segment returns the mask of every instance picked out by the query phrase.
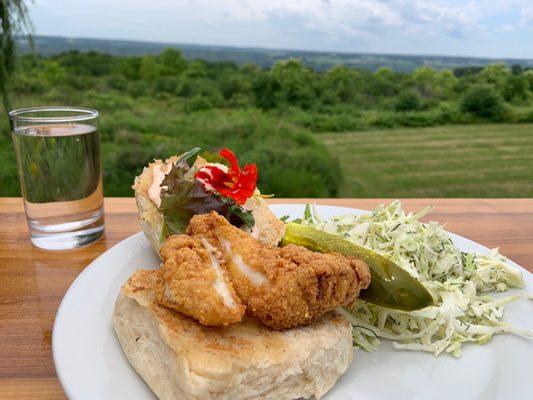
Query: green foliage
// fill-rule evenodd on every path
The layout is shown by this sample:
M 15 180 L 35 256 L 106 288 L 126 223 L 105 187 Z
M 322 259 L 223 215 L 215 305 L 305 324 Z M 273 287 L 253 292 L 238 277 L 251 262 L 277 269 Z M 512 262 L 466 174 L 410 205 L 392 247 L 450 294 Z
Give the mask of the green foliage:
M 523 108 L 515 109 L 514 112 L 514 122 L 523 123 L 533 123 L 533 107 L 529 107 L 531 108 Z
M 207 110 L 213 108 L 213 105 L 209 97 L 202 95 L 196 95 L 187 101 L 184 106 L 185 111 L 189 113 L 202 110 Z
M 147 81 L 154 81 L 157 77 L 159 73 L 158 65 L 155 57 L 151 56 L 146 56 L 142 58 L 141 63 L 139 69 L 139 75 L 140 79 Z
M 269 74 L 261 74 L 257 79 L 254 84 L 253 89 L 255 97 L 255 102 L 256 106 L 262 109 L 267 110 L 275 108 L 281 101 L 282 96 L 281 93 L 281 87 L 279 83 L 276 79 Z
M 145 118 L 134 119 L 123 113 L 118 114 L 113 122 L 104 117 L 101 125 L 106 124 L 108 131 L 123 128 L 125 119 L 129 120 L 129 126 L 105 148 L 105 171 L 109 171 L 104 182 L 107 195 L 130 195 L 132 180 L 152 158 L 166 158 L 196 146 L 214 154 L 225 145 L 235 151 L 243 162 L 256 162 L 259 169 L 259 185 L 264 193 L 274 193 L 281 197 L 334 197 L 338 192 L 342 176 L 338 164 L 320 141 L 307 131 L 255 111 L 223 113 L 212 111 L 194 113 L 186 117 L 173 118 L 161 113 Z M 142 134 L 134 134 L 131 130 L 140 131 Z M 159 122 L 164 118 L 167 123 Z M 155 135 L 151 132 L 162 132 Z
M 232 147 L 244 161 L 259 163 L 261 190 L 283 196 L 335 196 L 339 190 L 342 176 L 335 154 L 329 153 L 320 140 L 327 135 L 314 135 L 310 133 L 361 131 L 375 128 L 418 127 L 477 122 L 484 119 L 513 122 L 533 122 L 533 70 L 506 68 L 498 65 L 454 73 L 449 70 L 436 71 L 428 67 L 420 67 L 411 74 L 395 72 L 385 67 L 374 72 L 338 66 L 323 72 L 313 70 L 298 60 L 279 61 L 270 69 L 263 69 L 251 64 L 240 67 L 230 62 L 209 63 L 201 60 L 186 60 L 178 50 L 170 49 L 157 56 L 117 57 L 91 52 L 85 53 L 73 51 L 50 57 L 27 55 L 19 59 L 17 72 L 11 84 L 15 106 L 22 107 L 52 104 L 60 104 L 93 107 L 101 112 L 100 129 L 103 141 L 105 195 L 130 196 L 132 180 L 152 158 L 165 158 L 198 145 L 209 153 L 216 153 L 221 146 Z M 19 192 L 10 140 L 2 140 L 0 144 L 0 156 L 5 165 L 0 173 L 0 195 L 14 195 Z M 8 134 L 6 118 L 3 131 Z
M 372 113 L 365 116 L 365 124 L 370 127 L 391 129 L 398 127 L 426 127 L 438 125 L 444 123 L 441 115 L 438 110 L 433 110 L 431 111 L 408 111 L 400 113 L 388 112 Z
M 2 0 L 0 3 L 0 93 L 6 113 L 10 108 L 10 101 L 9 97 L 10 83 L 15 70 L 15 60 L 16 54 L 14 38 L 15 34 L 23 34 L 31 29 L 31 24 L 28 14 L 28 10 L 24 1 L 18 0 Z
M 159 57 L 159 61 L 160 67 L 159 74 L 162 76 L 170 76 L 175 77 L 180 75 L 185 69 L 187 64 L 181 52 L 175 49 L 170 48 L 163 51 Z
M 469 88 L 466 92 L 461 101 L 461 107 L 462 111 L 467 112 L 479 117 L 494 120 L 501 120 L 505 111 L 503 99 L 493 86 L 485 84 L 479 84 Z
M 420 94 L 425 97 L 431 97 L 435 95 L 438 90 L 439 82 L 439 73 L 433 69 L 427 66 L 423 66 L 418 68 L 413 71 L 412 75 L 412 79 L 415 87 Z
M 503 96 L 506 101 L 513 102 L 520 102 L 526 100 L 530 97 L 530 91 L 529 89 L 530 83 L 527 76 L 524 74 L 514 74 L 508 76 L 506 80 L 505 84 L 503 88 Z
M 61 64 L 54 60 L 43 60 L 41 68 L 39 72 L 38 80 L 42 81 L 48 86 L 54 86 L 62 83 L 66 77 L 66 73 L 65 69 Z
M 394 106 L 395 110 L 399 112 L 412 111 L 416 111 L 421 109 L 422 105 L 419 96 L 415 92 L 411 91 L 404 91 L 398 95 Z
M 131 81 L 138 80 L 140 77 L 140 71 L 142 59 L 141 57 L 125 57 L 120 59 L 114 69 L 115 75 L 121 76 L 125 79 Z
M 275 101 L 275 106 L 284 106 L 291 105 L 300 107 L 304 109 L 310 108 L 314 101 L 316 96 L 315 89 L 313 85 L 313 71 L 305 67 L 300 60 L 290 59 L 291 60 L 277 62 L 270 71 L 267 72 L 267 77 L 265 81 L 261 82 L 259 87 L 256 92 L 258 94 L 263 87 L 267 94 L 261 94 L 261 96 L 271 96 Z M 261 108 L 261 101 L 257 103 Z M 271 108 L 268 103 L 266 108 Z
M 322 85 L 322 92 L 321 96 L 325 104 L 354 103 L 360 98 L 359 89 L 362 85 L 362 78 L 361 73 L 353 69 L 348 68 L 344 66 L 336 66 L 328 71 L 325 76 Z
M 271 69 L 261 69 L 252 65 L 240 67 L 230 62 L 207 63 L 201 60 L 186 61 L 178 50 L 168 49 L 158 56 L 130 57 L 116 57 L 92 52 L 84 53 L 73 51 L 48 58 L 28 55 L 21 58 L 17 78 L 13 82 L 13 89 L 23 94 L 42 94 L 62 90 L 67 98 L 76 97 L 75 91 L 97 90 L 103 93 L 111 92 L 137 99 L 141 98 L 156 98 L 177 105 L 179 111 L 191 112 L 215 108 L 244 108 L 257 107 L 263 110 L 276 110 L 282 113 L 295 108 L 314 115 L 313 129 L 342 130 L 364 125 L 352 111 L 384 111 L 411 112 L 438 108 L 441 103 L 459 103 L 462 96 L 470 87 L 484 84 L 492 86 L 503 99 L 515 106 L 525 107 L 533 96 L 533 71 L 522 69 L 513 71 L 502 65 L 490 65 L 476 73 L 467 73 L 458 78 L 449 70 L 436 71 L 428 67 L 420 67 L 411 74 L 397 73 L 387 68 L 381 68 L 374 73 L 338 65 L 325 72 L 317 72 L 305 66 L 301 60 L 291 59 L 275 63 Z
M 511 76 L 511 70 L 506 66 L 502 64 L 490 64 L 483 69 L 479 74 L 478 78 L 480 83 L 485 83 L 494 86 L 497 91 L 501 94 L 509 77 Z
M 395 74 L 391 69 L 387 68 L 380 68 L 372 75 L 372 79 L 369 79 L 366 84 L 365 88 L 366 93 L 371 97 L 375 98 L 386 97 L 394 96 L 398 89 L 398 80 Z
M 15 155 L 9 133 L 9 128 L 7 122 L 7 118 L 2 118 L 2 131 L 0 135 L 0 160 L 2 160 L 2 168 L 0 168 L 0 196 L 19 196 L 20 192 Z
M 451 70 L 445 69 L 440 72 L 437 83 L 438 83 L 439 96 L 442 98 L 450 98 L 454 95 L 454 91 L 458 83 L 458 79 L 456 78 L 454 74 Z

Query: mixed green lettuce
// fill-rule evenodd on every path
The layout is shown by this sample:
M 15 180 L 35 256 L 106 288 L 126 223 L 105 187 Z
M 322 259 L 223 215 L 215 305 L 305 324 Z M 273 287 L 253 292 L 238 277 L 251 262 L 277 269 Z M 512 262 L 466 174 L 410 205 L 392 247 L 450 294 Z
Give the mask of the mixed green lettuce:
M 188 162 L 199 153 L 200 148 L 194 148 L 184 154 L 174 163 L 161 184 L 161 203 L 159 210 L 163 216 L 163 237 L 184 232 L 190 220 L 194 215 L 208 213 L 213 210 L 227 218 L 229 222 L 236 226 L 246 225 L 251 228 L 255 223 L 252 213 L 237 204 L 233 199 L 221 195 L 215 191 L 207 190 L 202 183 L 195 176 L 198 169 L 194 166 L 194 162 Z

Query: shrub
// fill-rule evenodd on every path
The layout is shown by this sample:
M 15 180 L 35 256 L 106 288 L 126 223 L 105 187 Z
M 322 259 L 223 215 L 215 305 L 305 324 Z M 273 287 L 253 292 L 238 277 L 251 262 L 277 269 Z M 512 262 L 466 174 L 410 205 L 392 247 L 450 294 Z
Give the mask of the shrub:
M 362 125 L 359 117 L 343 113 L 341 114 L 312 114 L 310 119 L 306 127 L 310 129 L 314 132 L 343 132 L 362 129 Z
M 457 118 L 457 114 L 455 113 L 447 107 L 440 107 L 435 109 L 426 111 L 415 111 L 398 113 L 382 111 L 380 112 L 367 113 L 362 120 L 362 126 L 381 128 L 410 127 L 427 127 L 447 123 L 451 123 L 462 122 L 454 119 Z
M 434 126 L 440 123 L 440 115 L 436 112 L 404 112 L 406 113 L 397 114 L 395 117 L 396 122 L 395 126 L 410 127 L 425 127 Z
M 441 102 L 436 109 L 436 112 L 439 114 L 440 122 L 444 124 L 457 123 L 467 123 L 471 121 L 467 114 L 462 113 L 459 109 L 455 103 Z
M 493 120 L 501 120 L 505 112 L 504 102 L 502 98 L 493 86 L 484 84 L 480 84 L 478 85 L 474 85 L 469 88 L 461 99 L 461 110 L 482 118 Z
M 395 111 L 401 112 L 414 111 L 421 110 L 422 106 L 419 96 L 415 92 L 411 91 L 405 91 L 400 93 L 397 98 L 395 102 L 394 107 Z
M 104 161 L 103 175 L 104 177 L 104 191 L 106 196 L 131 196 L 133 193 L 131 186 L 133 183 L 133 178 L 141 173 L 144 166 L 156 158 L 162 158 L 162 152 L 160 146 L 145 142 L 141 144 L 136 144 L 130 143 L 126 146 L 116 146 L 104 143 L 103 149 Z
M 257 112 L 231 113 L 224 124 L 220 124 L 220 119 L 213 118 L 208 122 L 203 120 L 188 136 L 191 140 L 190 148 L 195 143 L 211 151 L 224 146 L 232 148 L 244 162 L 256 162 L 259 169 L 259 185 L 263 193 L 272 193 L 280 197 L 333 197 L 337 195 L 341 181 L 341 173 L 338 161 L 334 159 L 324 145 L 308 131 L 263 115 Z
M 340 114 L 348 114 L 354 117 L 361 117 L 361 111 L 353 104 L 347 104 L 339 103 L 341 104 L 330 105 L 326 105 L 322 104 L 317 107 L 316 106 L 316 110 L 321 113 Z
M 283 110 L 272 110 L 268 114 L 293 123 L 296 125 L 309 129 L 314 132 L 343 132 L 357 130 L 364 128 L 361 118 L 361 112 L 353 106 L 341 105 L 335 105 L 333 106 L 321 104 L 321 105 L 311 110 L 305 110 L 295 107 L 289 107 Z
M 2 161 L 2 167 L 0 170 L 0 192 L 2 196 L 20 196 L 19 184 L 16 165 L 15 156 L 10 138 L 10 131 L 7 122 L 7 117 L 0 124 L 0 158 Z
M 106 83 L 109 87 L 118 91 L 125 91 L 128 87 L 128 80 L 121 76 L 120 76 L 113 75 L 106 78 Z
M 369 127 L 384 128 L 388 129 L 393 128 L 396 126 L 395 116 L 394 113 L 388 112 L 367 112 L 363 117 L 364 124 Z
M 151 88 L 149 84 L 147 82 L 143 81 L 132 81 L 128 83 L 127 92 L 131 97 L 136 98 L 147 95 L 151 92 Z
M 161 93 L 176 94 L 180 85 L 180 82 L 178 78 L 165 76 L 166 77 L 159 77 L 155 80 L 154 87 L 154 93 L 157 95 Z
M 211 108 L 213 106 L 210 98 L 207 97 L 202 95 L 196 95 L 190 99 L 185 103 L 184 108 L 186 112 L 193 112 L 203 110 L 207 110 Z
M 533 109 L 531 108 L 519 108 L 515 110 L 514 115 L 515 113 L 513 122 L 524 123 L 532 123 L 533 121 Z
M 200 146 L 205 151 L 216 153 L 222 146 L 227 146 L 236 152 L 242 162 L 256 162 L 259 169 L 259 187 L 263 193 L 272 193 L 280 197 L 333 197 L 337 195 L 341 181 L 341 173 L 338 161 L 334 159 L 326 148 L 313 134 L 306 130 L 255 111 L 235 112 L 210 111 L 193 113 L 185 118 L 176 118 L 171 123 L 163 125 L 159 122 L 162 116 L 155 116 L 143 125 L 139 123 L 120 124 L 136 131 L 153 132 L 134 136 L 133 131 L 115 135 L 115 142 L 105 146 L 105 195 L 110 196 L 117 196 L 131 195 L 131 186 L 134 175 L 139 173 L 147 162 L 155 157 L 164 158 L 174 154 L 179 154 L 195 146 Z

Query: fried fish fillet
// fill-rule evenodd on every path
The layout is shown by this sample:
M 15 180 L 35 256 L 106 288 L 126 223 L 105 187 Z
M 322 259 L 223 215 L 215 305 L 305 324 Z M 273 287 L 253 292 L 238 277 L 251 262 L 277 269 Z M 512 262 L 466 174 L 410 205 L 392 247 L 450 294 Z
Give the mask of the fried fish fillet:
M 160 277 L 157 290 L 158 303 L 193 317 L 203 324 L 210 326 L 225 326 L 241 320 L 245 310 L 235 292 L 231 283 L 219 263 L 216 251 L 205 239 L 183 235 L 174 235 L 167 240 L 161 251 L 163 262 L 162 267 L 159 271 Z
M 224 274 L 224 282 L 237 306 L 231 307 L 224 303 L 218 302 L 211 312 L 207 311 L 215 302 L 208 291 L 216 292 L 213 276 L 200 285 L 201 289 L 189 284 L 180 284 L 179 289 L 172 292 L 172 300 L 162 304 L 182 312 L 196 319 L 203 324 L 217 326 L 230 324 L 237 321 L 244 307 L 248 315 L 255 316 L 266 326 L 279 330 L 307 324 L 336 307 L 349 305 L 356 301 L 361 289 L 368 287 L 371 278 L 367 265 L 360 260 L 335 253 L 328 254 L 316 253 L 300 246 L 292 245 L 281 248 L 265 245 L 241 230 L 230 225 L 226 219 L 215 212 L 209 214 L 199 215 L 192 218 L 187 232 L 190 239 L 217 251 L 212 252 Z M 201 281 L 204 275 L 198 275 L 198 266 L 187 260 L 188 253 L 183 248 L 188 241 L 180 236 L 170 239 L 162 248 L 163 260 L 175 260 L 172 267 L 165 262 L 162 268 L 160 298 L 164 298 L 164 285 L 177 286 L 173 281 L 177 275 L 165 272 L 183 269 L 179 276 L 186 277 L 191 273 Z M 205 305 L 176 308 L 175 304 L 186 304 L 188 299 L 177 301 L 179 297 L 205 302 Z M 185 272 L 191 268 L 196 272 Z M 177 251 L 181 257 L 174 256 Z
M 361 260 L 336 253 L 326 254 L 313 252 L 301 246 L 291 245 L 280 248 L 263 245 L 249 235 L 229 224 L 225 218 L 213 212 L 209 214 L 194 216 L 190 223 L 188 232 L 194 236 L 204 236 L 218 247 L 225 256 L 224 264 L 237 295 L 247 307 L 247 313 L 256 317 L 265 325 L 275 329 L 284 329 L 308 323 L 336 307 L 350 305 L 356 300 L 361 289 L 368 287 L 370 280 L 370 275 L 367 265 Z

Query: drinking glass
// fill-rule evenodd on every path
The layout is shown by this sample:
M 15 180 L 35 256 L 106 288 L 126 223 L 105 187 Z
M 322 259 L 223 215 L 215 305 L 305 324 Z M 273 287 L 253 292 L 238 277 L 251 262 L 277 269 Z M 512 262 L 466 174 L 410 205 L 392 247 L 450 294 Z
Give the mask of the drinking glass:
M 64 250 L 86 245 L 100 238 L 104 232 L 104 220 L 101 155 L 98 127 L 98 112 L 92 109 L 68 107 L 38 107 L 11 111 L 9 115 L 13 142 L 16 155 L 21 191 L 24 203 L 31 241 L 37 247 L 49 250 Z

